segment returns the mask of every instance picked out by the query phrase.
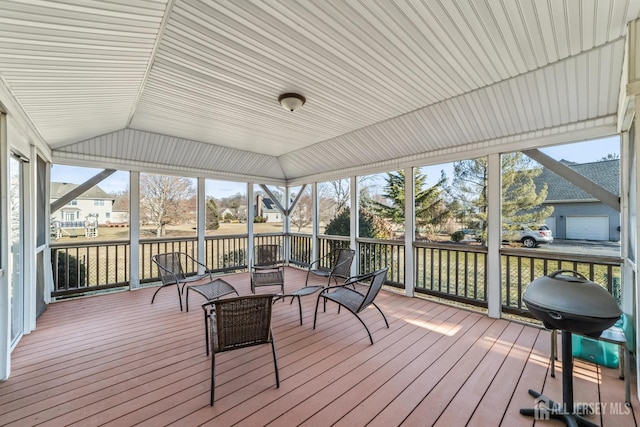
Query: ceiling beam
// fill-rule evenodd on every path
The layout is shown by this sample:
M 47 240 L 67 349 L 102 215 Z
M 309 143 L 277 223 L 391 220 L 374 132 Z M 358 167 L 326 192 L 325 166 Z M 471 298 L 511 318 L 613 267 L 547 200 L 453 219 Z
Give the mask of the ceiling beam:
M 105 169 L 91 178 L 76 187 L 51 203 L 50 208 L 52 214 L 64 206 L 68 203 L 99 183 L 117 171 L 113 169 Z
M 620 198 L 606 189 L 562 163 L 535 149 L 521 151 L 526 155 L 548 169 L 594 197 L 603 203 L 620 212 Z
M 265 191 L 272 201 L 280 211 L 283 215 L 288 215 L 288 214 L 286 210 L 270 190 L 266 185 L 260 183 L 260 187 Z

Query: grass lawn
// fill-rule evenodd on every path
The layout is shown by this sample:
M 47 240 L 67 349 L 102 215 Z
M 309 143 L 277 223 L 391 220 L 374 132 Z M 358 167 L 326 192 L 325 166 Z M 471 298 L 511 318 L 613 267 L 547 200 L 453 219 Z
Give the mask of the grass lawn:
M 65 235 L 54 242 L 61 243 L 84 241 L 121 240 L 125 240 L 129 238 L 129 227 L 111 227 L 101 226 L 98 230 L 98 237 L 90 238 L 84 237 L 84 228 L 80 228 L 73 230 L 67 230 L 74 237 Z M 243 223 L 222 223 L 218 229 L 214 231 L 207 231 L 205 236 L 217 236 L 228 235 L 247 234 L 247 224 Z M 166 237 L 196 237 L 196 229 L 194 224 L 181 224 L 183 225 L 169 226 L 166 227 Z M 283 223 L 256 223 L 254 226 L 254 233 L 281 233 L 283 229 Z M 154 226 L 143 226 L 141 229 L 141 238 L 143 239 L 156 237 L 156 231 Z M 302 233 L 311 233 L 311 228 L 301 230 Z

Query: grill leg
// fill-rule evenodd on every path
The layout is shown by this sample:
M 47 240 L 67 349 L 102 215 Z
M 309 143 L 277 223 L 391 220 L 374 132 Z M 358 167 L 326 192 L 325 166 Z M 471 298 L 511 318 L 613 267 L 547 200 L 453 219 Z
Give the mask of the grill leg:
M 522 415 L 533 417 L 536 420 L 544 420 L 555 419 L 563 421 L 567 426 L 574 427 L 582 426 L 589 427 L 598 427 L 598 425 L 587 420 L 575 411 L 573 400 L 573 363 L 571 333 L 564 330 L 562 332 L 562 361 L 563 365 L 562 376 L 563 396 L 564 404 L 559 404 L 540 393 L 534 390 L 530 389 L 529 394 L 535 397 L 535 404 L 534 408 L 525 408 L 519 410 Z

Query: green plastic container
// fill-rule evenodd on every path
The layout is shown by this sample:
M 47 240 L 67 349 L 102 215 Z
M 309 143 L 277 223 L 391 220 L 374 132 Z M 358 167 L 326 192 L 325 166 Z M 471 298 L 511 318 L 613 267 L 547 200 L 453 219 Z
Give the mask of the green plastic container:
M 617 368 L 619 365 L 619 360 L 618 345 L 581 336 L 572 334 L 572 353 L 574 357 L 588 361 L 611 368 Z

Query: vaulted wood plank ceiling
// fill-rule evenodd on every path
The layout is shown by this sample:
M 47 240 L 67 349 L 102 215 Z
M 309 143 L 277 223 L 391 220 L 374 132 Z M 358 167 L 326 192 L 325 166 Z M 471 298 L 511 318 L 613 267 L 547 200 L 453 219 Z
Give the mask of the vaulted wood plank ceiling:
M 467 151 L 482 145 L 497 145 L 547 132 L 561 133 L 573 128 L 615 127 L 627 22 L 640 16 L 640 0 L 581 1 L 489 0 L 460 0 L 208 1 L 182 0 L 131 2 L 113 0 L 77 1 L 4 1 L 0 2 L 0 76 L 53 151 L 54 160 L 72 164 L 109 164 L 124 169 L 152 169 L 243 179 L 280 181 L 357 170 L 366 166 L 392 164 L 432 154 Z M 298 91 L 308 102 L 297 112 L 284 111 L 277 102 L 278 94 Z

